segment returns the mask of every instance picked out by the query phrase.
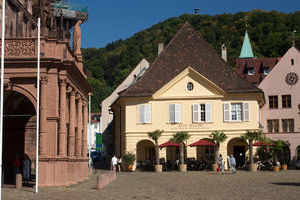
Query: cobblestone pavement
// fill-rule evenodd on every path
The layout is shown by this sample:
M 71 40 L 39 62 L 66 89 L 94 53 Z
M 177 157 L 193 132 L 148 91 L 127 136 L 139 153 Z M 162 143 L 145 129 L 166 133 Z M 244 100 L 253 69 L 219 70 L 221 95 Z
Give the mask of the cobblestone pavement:
M 178 200 L 187 199 L 216 199 L 245 200 L 249 199 L 262 200 L 274 200 L 279 199 L 300 200 L 300 170 L 288 170 L 290 171 L 276 173 L 274 172 L 259 172 L 255 173 L 240 171 L 236 174 L 225 173 L 223 175 L 212 172 L 165 172 L 161 173 L 147 172 L 122 172 L 117 174 L 117 179 L 102 190 L 96 190 L 96 175 L 94 175 L 87 181 L 68 188 L 40 188 L 39 194 L 33 194 L 34 188 L 24 188 L 21 190 L 10 188 L 3 188 L 2 193 L 3 200 L 37 200 L 92 200 L 141 199 L 174 199 Z

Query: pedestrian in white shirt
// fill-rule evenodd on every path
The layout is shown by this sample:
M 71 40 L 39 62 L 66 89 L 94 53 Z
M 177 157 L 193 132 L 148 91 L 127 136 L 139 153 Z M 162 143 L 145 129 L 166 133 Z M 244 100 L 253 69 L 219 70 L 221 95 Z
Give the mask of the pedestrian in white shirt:
M 113 171 L 115 171 L 116 170 L 117 162 L 118 161 L 116 156 L 114 155 L 112 158 L 111 162 Z

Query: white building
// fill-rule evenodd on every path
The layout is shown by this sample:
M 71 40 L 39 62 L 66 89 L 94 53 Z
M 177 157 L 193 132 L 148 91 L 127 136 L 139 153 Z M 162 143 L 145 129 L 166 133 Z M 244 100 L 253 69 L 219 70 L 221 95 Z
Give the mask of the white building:
M 96 135 L 97 133 L 101 133 L 101 113 L 91 113 L 91 127 L 89 127 L 88 132 L 88 138 L 87 142 L 89 143 L 87 145 L 89 148 L 91 144 L 91 151 L 96 150 Z

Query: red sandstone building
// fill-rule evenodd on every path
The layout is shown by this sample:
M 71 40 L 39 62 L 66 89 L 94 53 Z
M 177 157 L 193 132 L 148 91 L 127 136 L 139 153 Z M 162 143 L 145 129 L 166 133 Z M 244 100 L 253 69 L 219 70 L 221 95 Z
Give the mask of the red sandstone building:
M 67 10 L 59 2 L 51 5 L 52 0 L 6 0 L 5 65 L 5 80 L 4 107 L 3 164 L 5 183 L 13 182 L 13 168 L 12 161 L 16 155 L 28 154 L 31 160 L 35 162 L 36 130 L 36 120 L 37 92 L 36 88 L 37 68 L 37 18 L 41 15 L 41 65 L 40 116 L 39 186 L 66 186 L 84 180 L 88 177 L 87 141 L 88 95 L 90 88 L 83 70 L 83 63 L 81 53 L 81 35 L 80 24 L 87 19 L 87 11 L 83 8 Z M 70 31 L 73 27 L 73 50 L 70 46 Z

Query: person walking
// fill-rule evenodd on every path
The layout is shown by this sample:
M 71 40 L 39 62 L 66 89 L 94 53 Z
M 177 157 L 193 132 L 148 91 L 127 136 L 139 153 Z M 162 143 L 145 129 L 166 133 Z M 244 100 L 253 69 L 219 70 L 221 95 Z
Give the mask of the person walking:
M 113 172 L 114 171 L 116 171 L 117 161 L 117 157 L 114 155 L 112 158 L 111 163 Z
M 236 174 L 236 160 L 233 156 L 232 154 L 230 157 L 230 162 L 232 170 L 233 175 L 235 172 Z
M 220 172 L 223 174 L 224 170 L 223 163 L 223 159 L 221 153 L 218 158 L 218 163 Z
M 120 157 L 117 162 L 118 167 L 118 171 L 121 172 L 121 169 L 122 165 L 121 167 L 122 163 L 122 158 Z
M 23 176 L 24 184 L 29 184 L 30 175 L 31 167 L 31 161 L 28 156 L 27 154 L 24 155 L 23 166 Z

